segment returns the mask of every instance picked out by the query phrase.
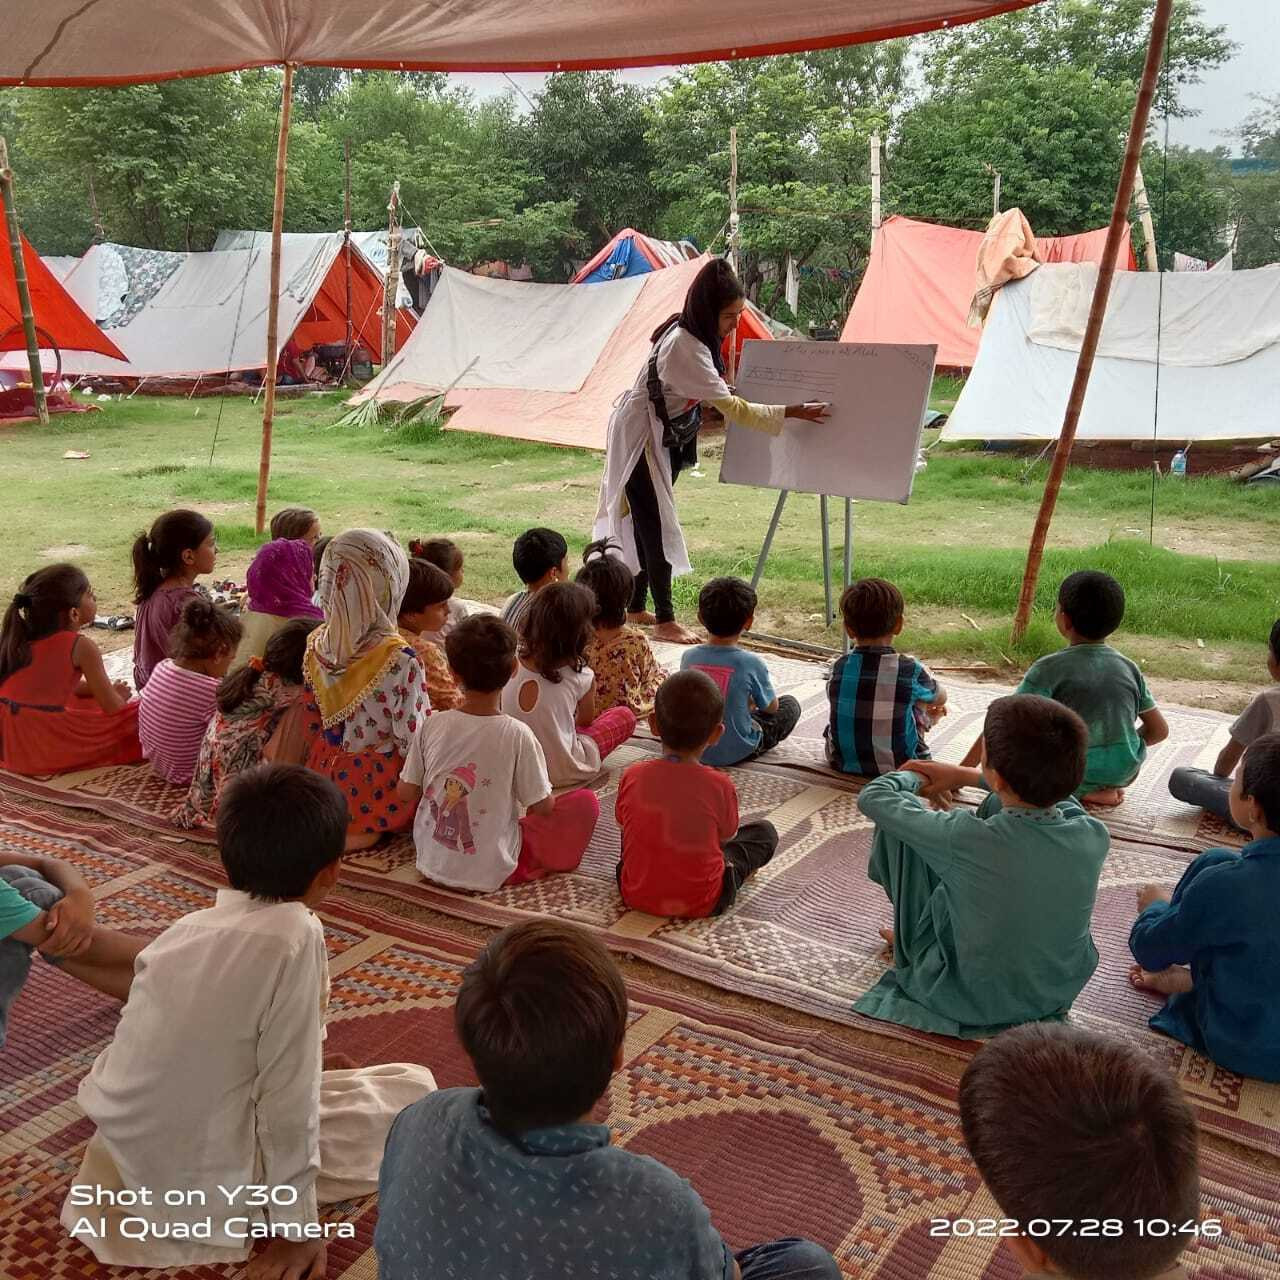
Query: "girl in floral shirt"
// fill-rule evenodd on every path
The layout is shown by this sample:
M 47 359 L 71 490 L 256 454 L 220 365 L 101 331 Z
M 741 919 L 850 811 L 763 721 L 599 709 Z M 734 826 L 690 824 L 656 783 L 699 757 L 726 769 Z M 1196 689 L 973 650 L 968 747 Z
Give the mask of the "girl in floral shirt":
M 627 706 L 640 720 L 652 714 L 657 691 L 666 676 L 643 633 L 626 624 L 626 614 L 633 590 L 633 575 L 619 555 L 614 554 L 616 544 L 603 540 L 589 544 L 584 553 L 584 566 L 576 576 L 576 582 L 590 589 L 597 600 L 592 635 L 586 650 L 587 665 L 596 673 L 596 709 L 601 712 L 620 706 Z
M 409 580 L 409 562 L 402 548 L 381 532 L 361 528 L 340 533 L 329 545 L 322 561 L 319 594 L 326 621 L 310 635 L 304 668 L 309 706 L 318 730 L 307 763 L 313 769 L 332 778 L 346 796 L 349 810 L 347 850 L 368 849 L 383 835 L 411 826 L 415 808 L 398 799 L 396 786 L 411 739 L 430 708 L 424 668 L 414 650 L 397 629 L 397 618 Z

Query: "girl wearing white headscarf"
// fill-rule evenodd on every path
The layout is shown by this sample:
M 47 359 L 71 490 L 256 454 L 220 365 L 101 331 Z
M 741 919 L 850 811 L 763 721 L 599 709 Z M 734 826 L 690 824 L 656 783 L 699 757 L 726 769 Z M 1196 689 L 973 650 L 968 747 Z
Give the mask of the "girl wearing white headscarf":
M 332 778 L 347 798 L 350 815 L 347 849 L 368 848 L 383 835 L 410 827 L 415 811 L 397 797 L 397 783 L 411 739 L 430 708 L 424 671 L 418 657 L 397 630 L 397 616 L 408 582 L 408 560 L 403 550 L 385 534 L 361 528 L 337 535 L 326 548 L 320 569 L 319 600 L 327 620 L 310 635 L 303 671 L 316 734 L 308 761 L 310 767 Z

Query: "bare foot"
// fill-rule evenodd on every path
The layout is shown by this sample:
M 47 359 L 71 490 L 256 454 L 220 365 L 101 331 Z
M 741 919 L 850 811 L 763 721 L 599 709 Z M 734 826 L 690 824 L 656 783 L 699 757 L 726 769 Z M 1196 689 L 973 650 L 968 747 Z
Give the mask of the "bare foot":
M 892 963 L 894 959 L 894 946 L 895 936 L 892 928 L 884 927 L 877 931 L 885 944 L 878 953 L 878 957 L 888 963 Z
M 626 617 L 629 624 L 645 627 L 650 627 L 656 625 L 657 619 L 653 613 L 648 611 L 641 611 L 639 612 L 628 612 Z
M 673 621 L 657 624 L 653 632 L 653 639 L 680 644 L 694 644 L 699 643 L 699 637 L 694 633 L 677 622 Z
M 1167 996 L 1192 991 L 1193 981 L 1190 970 L 1184 966 L 1173 966 L 1157 972 L 1148 971 L 1138 964 L 1134 964 L 1129 971 L 1129 980 L 1134 989 L 1161 994 Z
M 1113 788 L 1100 789 L 1085 795 L 1081 799 L 1082 804 L 1088 807 L 1101 808 L 1114 808 L 1123 803 L 1125 792 L 1123 788 Z
M 375 832 L 368 833 L 348 834 L 345 844 L 344 851 L 348 853 L 367 850 L 377 843 L 380 838 L 380 834 Z
M 322 1062 L 322 1069 L 327 1071 L 336 1070 L 352 1070 L 357 1068 L 358 1064 L 346 1054 L 338 1052 L 324 1054 Z

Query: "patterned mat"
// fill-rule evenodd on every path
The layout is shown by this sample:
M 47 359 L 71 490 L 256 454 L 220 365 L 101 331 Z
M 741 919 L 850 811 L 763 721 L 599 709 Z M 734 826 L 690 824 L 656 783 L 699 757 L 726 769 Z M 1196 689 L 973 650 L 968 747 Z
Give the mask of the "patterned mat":
M 955 1073 L 876 1051 L 753 1017 L 728 1015 L 697 1001 L 635 987 L 622 1069 L 599 1108 L 625 1147 L 663 1160 L 691 1180 L 733 1248 L 783 1234 L 807 1234 L 834 1252 L 846 1277 L 886 1280 L 1015 1280 L 1019 1270 L 994 1241 L 932 1237 L 929 1219 L 989 1217 L 997 1214 L 965 1153 L 955 1112 Z M 0 1274 L 18 1280 L 100 1280 L 105 1276 L 224 1280 L 243 1275 L 240 1267 L 199 1267 L 166 1272 L 102 1268 L 59 1228 L 58 1213 L 90 1129 L 75 1103 L 75 1086 L 113 1031 L 115 1005 L 38 961 L 11 1018 L 9 1046 L 0 1062 Z M 469 1068 L 453 1037 L 450 1005 L 470 949 L 463 943 L 338 893 L 323 909 L 333 982 L 328 1047 L 362 1063 L 406 1059 L 429 1064 L 442 1086 L 471 1083 Z M 5 804 L 0 812 L 0 842 L 10 849 L 54 854 L 76 864 L 92 883 L 103 920 L 148 934 L 211 900 L 216 882 L 200 853 L 21 805 Z M 1280 1222 L 1271 1175 L 1210 1150 L 1204 1157 L 1204 1212 L 1222 1223 L 1222 1238 L 1191 1245 L 1183 1260 L 1197 1280 L 1266 1280 L 1280 1273 Z M 354 1238 L 331 1243 L 329 1275 L 337 1280 L 377 1280 L 371 1244 L 377 1202 L 372 1197 L 333 1207 L 326 1219 L 353 1224 Z

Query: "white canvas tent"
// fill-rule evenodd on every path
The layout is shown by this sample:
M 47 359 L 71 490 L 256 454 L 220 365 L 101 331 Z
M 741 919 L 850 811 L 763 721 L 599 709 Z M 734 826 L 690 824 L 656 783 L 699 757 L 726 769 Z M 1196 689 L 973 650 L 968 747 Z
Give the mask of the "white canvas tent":
M 67 352 L 63 359 L 64 373 L 72 377 L 193 378 L 242 370 L 262 370 L 265 365 L 270 253 L 265 237 L 256 248 L 185 254 L 164 252 L 107 243 L 93 246 L 64 280 L 64 287 L 128 357 L 128 364 L 92 353 Z M 280 330 L 286 340 L 305 322 L 318 331 L 334 327 L 342 240 L 341 232 L 327 235 L 287 237 L 283 246 Z M 353 253 L 353 278 L 358 285 L 352 317 L 357 331 L 377 332 L 381 314 L 368 314 L 380 299 L 380 284 L 368 263 Z M 401 321 L 397 332 L 407 338 L 408 324 Z M 331 341 L 342 337 L 336 332 L 322 338 Z
M 1153 440 L 1174 444 L 1195 440 L 1269 438 L 1277 433 L 1276 391 L 1280 391 L 1280 271 L 1248 271 L 1224 273 L 1125 273 L 1116 277 L 1079 426 L 1078 438 L 1096 440 Z M 974 368 L 941 436 L 944 440 L 1053 441 L 1059 434 L 1078 359 L 1095 266 L 1042 267 L 1027 279 L 1006 285 L 999 293 L 986 323 Z

